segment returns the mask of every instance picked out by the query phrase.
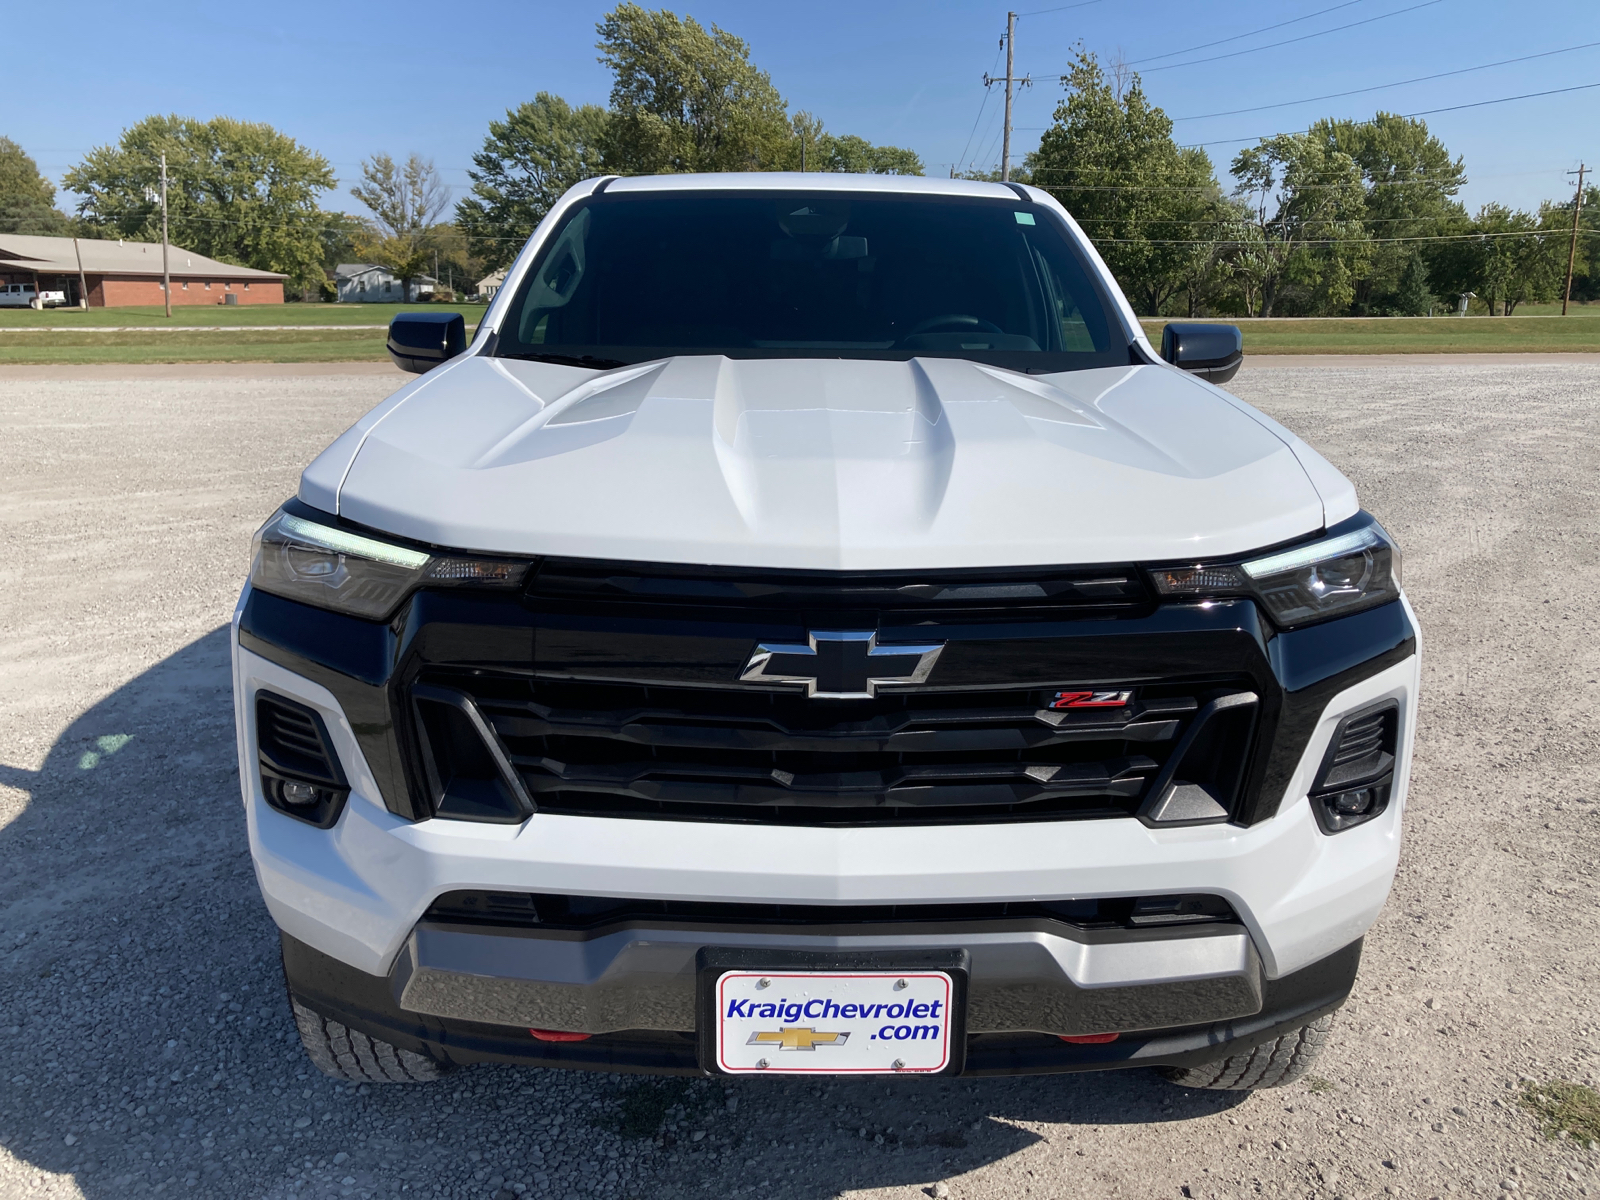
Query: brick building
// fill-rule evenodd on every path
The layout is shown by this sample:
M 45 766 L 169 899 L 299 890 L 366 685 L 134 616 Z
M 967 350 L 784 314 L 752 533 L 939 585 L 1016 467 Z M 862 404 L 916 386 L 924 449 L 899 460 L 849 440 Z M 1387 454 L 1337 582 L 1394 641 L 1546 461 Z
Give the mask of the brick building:
M 69 304 L 76 305 L 81 297 L 80 266 L 90 308 L 163 304 L 161 244 L 157 243 L 0 234 L 0 283 L 31 283 L 40 291 L 65 291 Z M 173 245 L 168 253 L 173 304 L 282 304 L 284 275 L 222 263 Z

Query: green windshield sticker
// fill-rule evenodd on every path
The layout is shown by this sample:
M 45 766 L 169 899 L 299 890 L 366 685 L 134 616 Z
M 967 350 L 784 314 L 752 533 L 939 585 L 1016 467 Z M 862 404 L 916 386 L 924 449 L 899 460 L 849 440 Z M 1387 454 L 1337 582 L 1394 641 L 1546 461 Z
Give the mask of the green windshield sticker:
M 1033 214 L 1024 212 L 1015 212 L 1014 214 L 1016 221 L 1019 225 L 1026 225 L 1031 226 L 1035 225 L 1035 219 Z

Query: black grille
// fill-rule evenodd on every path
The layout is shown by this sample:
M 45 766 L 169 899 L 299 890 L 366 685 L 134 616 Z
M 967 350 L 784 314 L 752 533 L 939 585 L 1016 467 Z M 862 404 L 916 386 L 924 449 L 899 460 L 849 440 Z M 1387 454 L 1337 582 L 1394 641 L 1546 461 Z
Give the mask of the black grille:
M 897 612 L 924 611 L 945 617 L 954 612 L 981 612 L 990 617 L 1030 617 L 1042 611 L 1105 615 L 1149 609 L 1151 599 L 1137 570 L 1124 565 L 1049 571 L 1034 569 L 864 573 L 755 571 L 745 568 L 698 567 L 692 574 L 678 566 L 551 559 L 540 564 L 528 594 L 543 603 L 598 605 L 615 610 L 658 614 L 674 606 L 748 613 L 860 609 Z
M 475 673 L 428 679 L 468 694 L 498 738 L 535 807 L 542 812 L 576 815 L 834 825 L 973 822 L 1132 816 L 1201 705 L 1230 688 L 1230 680 L 1129 687 L 1126 702 L 1115 708 L 1053 709 L 1054 689 L 882 693 L 868 700 L 827 701 L 792 692 L 550 680 Z
M 1237 915 L 1225 899 L 1208 893 L 1038 901 L 881 905 L 818 905 L 654 900 L 514 892 L 460 891 L 443 894 L 429 907 L 424 919 L 436 922 L 501 927 L 591 931 L 626 922 L 819 927 L 918 922 L 1050 920 L 1082 929 L 1131 929 L 1158 926 L 1237 922 Z

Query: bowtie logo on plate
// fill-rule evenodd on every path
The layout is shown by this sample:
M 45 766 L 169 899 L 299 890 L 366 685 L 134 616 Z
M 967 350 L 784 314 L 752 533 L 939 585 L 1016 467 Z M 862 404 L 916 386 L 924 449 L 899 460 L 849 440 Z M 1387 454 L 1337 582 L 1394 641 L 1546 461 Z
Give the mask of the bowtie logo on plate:
M 879 644 L 875 631 L 809 631 L 807 644 L 758 644 L 740 675 L 742 683 L 804 686 L 808 697 L 823 699 L 866 699 L 874 697 L 879 686 L 920 684 L 926 681 L 946 644 Z
M 812 1027 L 783 1027 L 778 1030 L 758 1031 L 751 1034 L 746 1045 L 774 1045 L 785 1051 L 814 1051 L 818 1045 L 844 1045 L 849 1037 L 848 1032 L 818 1032 Z

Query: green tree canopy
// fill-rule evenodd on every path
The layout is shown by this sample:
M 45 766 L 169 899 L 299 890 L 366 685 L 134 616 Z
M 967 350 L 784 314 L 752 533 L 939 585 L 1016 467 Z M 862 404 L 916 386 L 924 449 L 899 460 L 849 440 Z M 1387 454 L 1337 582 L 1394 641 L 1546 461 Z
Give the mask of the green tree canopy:
M 36 163 L 15 141 L 0 136 L 0 233 L 60 236 L 70 232 L 70 220 L 55 207 L 55 188 L 38 170 Z
M 351 193 L 371 211 L 373 228 L 354 238 L 355 248 L 362 258 L 388 268 L 401 282 L 403 296 L 407 295 L 411 281 L 429 270 L 434 253 L 432 230 L 450 204 L 450 193 L 431 160 L 413 152 L 403 164 L 397 164 L 388 153 L 379 153 L 362 162 L 362 182 L 351 189 Z
M 1247 303 L 1252 292 L 1257 301 L 1255 316 L 1271 317 L 1274 306 L 1293 288 L 1298 306 L 1308 312 L 1331 315 L 1347 310 L 1354 296 L 1354 283 L 1366 270 L 1365 192 L 1360 169 L 1349 153 L 1330 146 L 1326 140 L 1309 133 L 1276 135 L 1238 153 L 1231 166 L 1241 197 L 1249 197 L 1255 216 L 1255 234 L 1240 260 L 1239 275 L 1246 281 Z
M 622 3 L 599 23 L 601 61 L 614 72 L 610 119 L 605 130 L 602 152 L 606 170 L 626 174 L 761 170 L 771 167 L 791 137 L 786 105 L 767 73 L 750 62 L 748 43 L 714 25 L 708 30 L 690 17 L 680 19 L 668 10 L 649 11 L 634 3 Z
M 792 118 L 767 73 L 751 64 L 746 42 L 714 26 L 708 30 L 690 18 L 625 2 L 597 25 L 602 61 L 615 72 L 609 111 L 593 105 L 575 107 L 546 91 L 491 123 L 483 147 L 474 157 L 472 195 L 457 204 L 457 223 L 472 251 L 487 269 L 507 265 L 562 193 L 580 180 L 604 173 L 626 174 L 764 170 L 799 170 L 922 175 L 922 163 L 914 151 L 876 144 L 858 136 L 828 134 L 819 118 L 803 111 Z
M 84 223 L 106 235 L 157 241 L 160 235 L 160 207 L 145 194 L 160 187 L 160 154 L 167 155 L 169 186 L 169 233 L 172 243 L 222 261 L 287 274 L 294 286 L 320 286 L 323 281 L 320 194 L 337 186 L 328 160 L 268 125 L 219 117 L 209 121 L 173 116 L 151 116 L 124 131 L 117 145 L 97 147 L 63 177 L 64 186 L 83 197 L 77 209 Z
M 874 144 L 856 135 L 835 135 L 827 132 L 820 118 L 803 110 L 790 119 L 790 140 L 775 156 L 772 169 L 828 172 L 903 175 L 922 175 L 924 171 L 920 157 L 913 151 L 899 147 Z
M 1385 239 L 1432 237 L 1465 231 L 1466 213 L 1454 198 L 1466 181 L 1462 158 L 1452 157 L 1441 141 L 1429 132 L 1425 121 L 1379 111 L 1370 121 L 1321 120 L 1309 132 L 1323 141 L 1328 149 L 1348 154 L 1360 169 L 1365 189 L 1363 224 L 1374 241 L 1364 277 L 1355 281 L 1352 310 L 1355 314 L 1414 315 L 1419 301 L 1425 314 L 1427 287 L 1418 290 L 1414 262 L 1431 268 L 1435 252 L 1427 245 Z
M 1186 288 L 1213 254 L 1224 203 L 1209 159 L 1201 149 L 1179 149 L 1172 137 L 1172 123 L 1161 108 L 1150 105 L 1137 74 L 1130 76 L 1120 94 L 1093 54 L 1083 50 L 1062 82 L 1068 90 L 1038 148 L 1025 162 L 1034 184 L 1051 192 L 1083 227 L 1139 312 L 1156 315 L 1169 298 Z
M 482 149 L 473 156 L 472 195 L 457 206 L 457 223 L 467 238 L 473 254 L 490 270 L 508 265 L 560 195 L 577 182 L 602 173 L 601 149 L 609 114 L 597 105 L 571 106 L 562 97 L 540 91 L 533 100 L 507 112 L 505 120 L 492 121 Z

